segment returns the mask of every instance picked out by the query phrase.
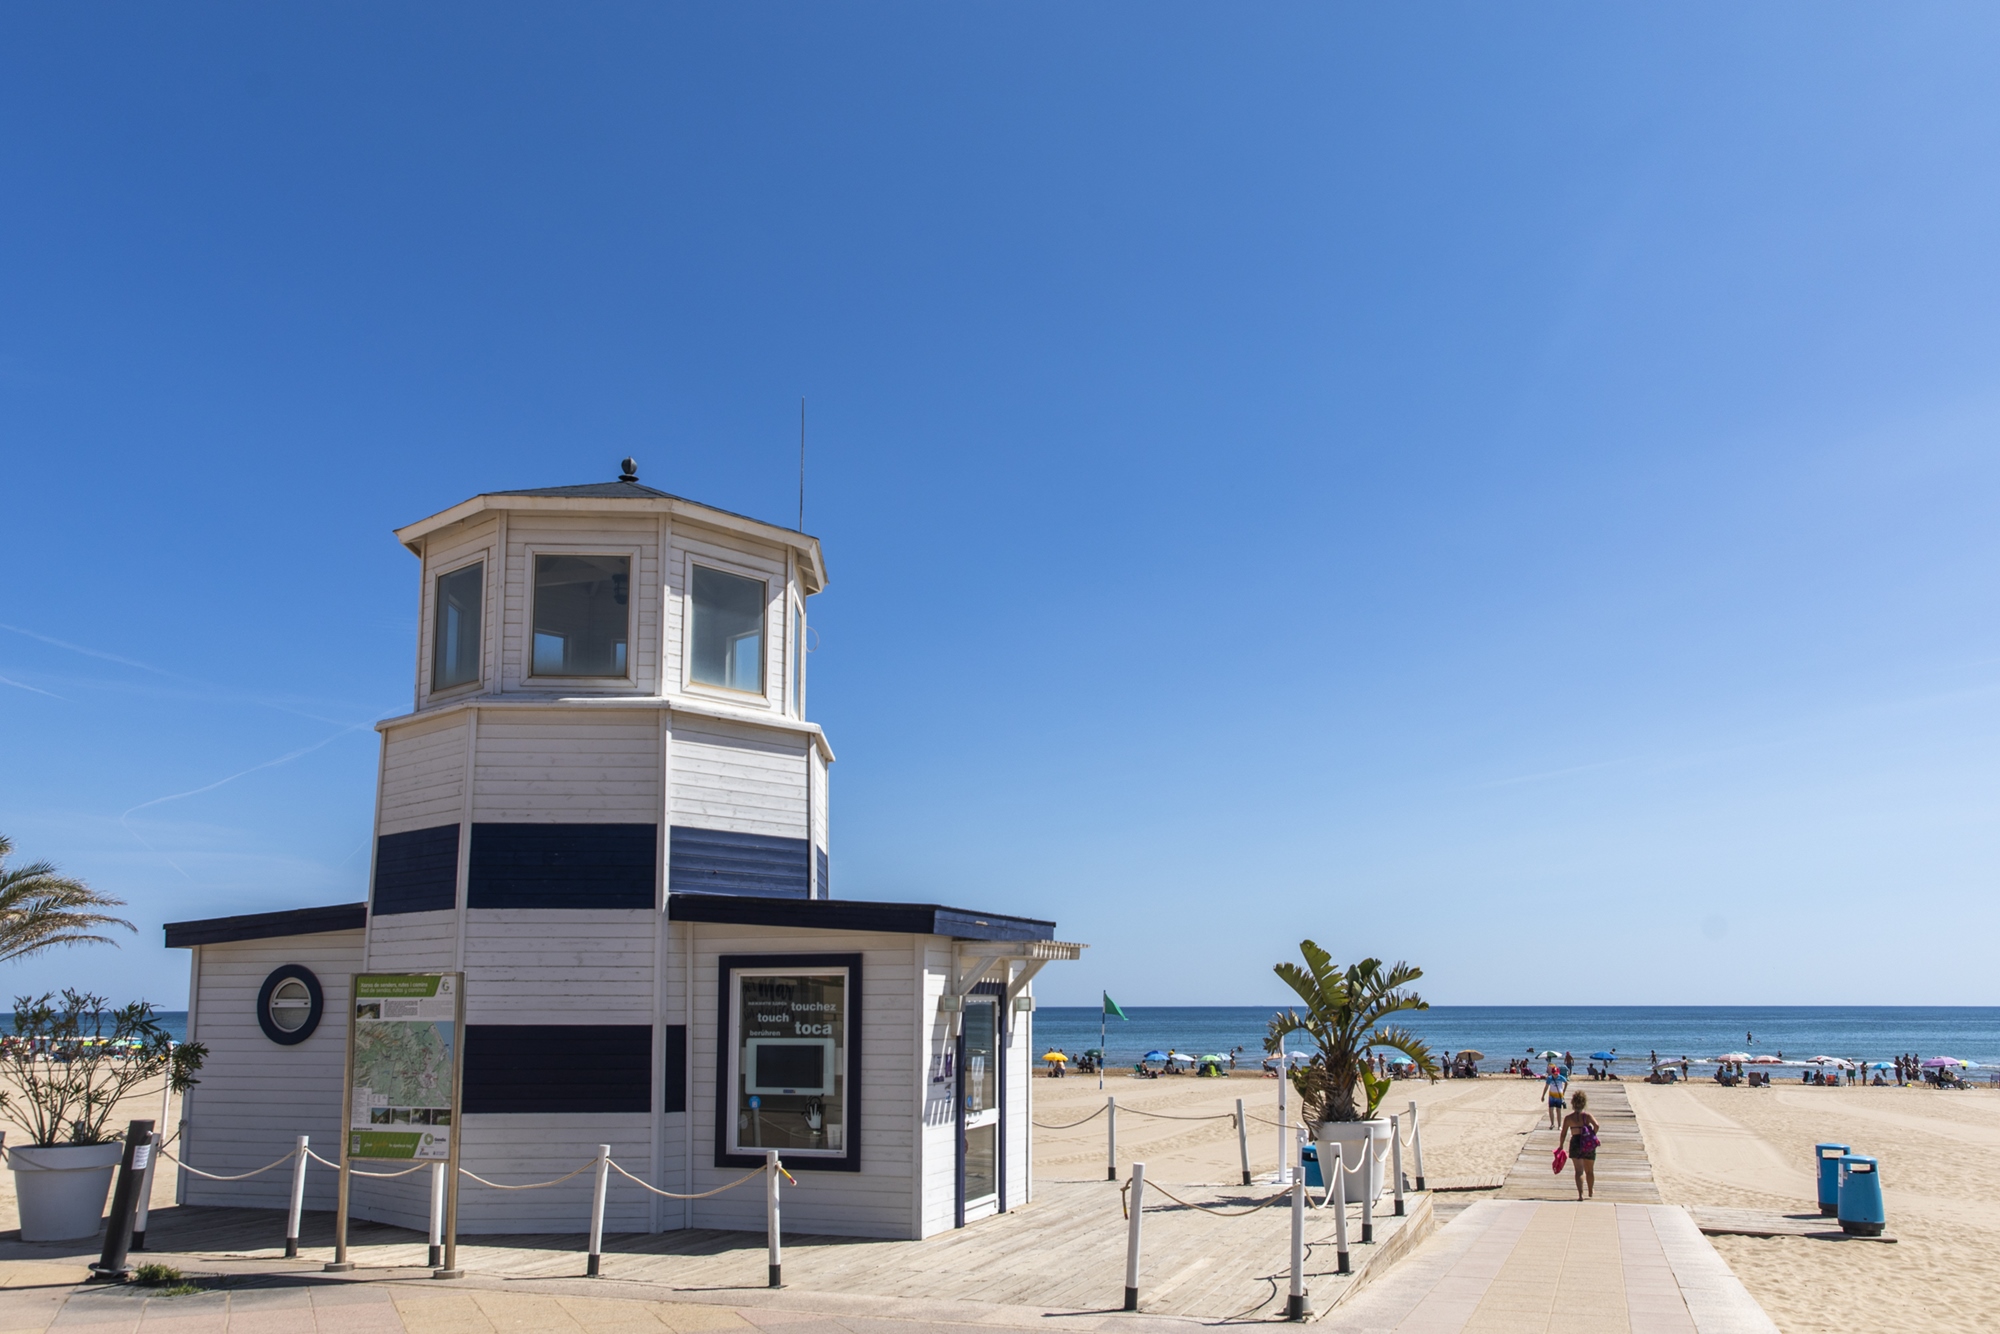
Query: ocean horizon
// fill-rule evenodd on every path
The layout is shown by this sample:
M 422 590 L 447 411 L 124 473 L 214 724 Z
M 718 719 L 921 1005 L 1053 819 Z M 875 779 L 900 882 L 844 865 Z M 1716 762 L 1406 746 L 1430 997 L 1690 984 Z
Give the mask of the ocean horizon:
M 1643 1069 L 1654 1050 L 1664 1059 L 1702 1061 L 1736 1051 L 1800 1060 L 1821 1054 L 1875 1062 L 1902 1053 L 1951 1056 L 1983 1066 L 2000 1066 L 2000 1007 L 1562 1006 L 1440 1006 L 1394 1017 L 1430 1044 L 1434 1052 L 1478 1050 L 1487 1068 L 1503 1068 L 1508 1059 L 1547 1049 L 1572 1052 L 1581 1064 L 1597 1051 L 1614 1051 L 1625 1070 Z M 1239 1048 L 1255 1064 L 1261 1057 L 1266 1028 L 1276 1006 L 1124 1006 L 1130 1020 L 1106 1020 L 1106 1044 L 1111 1064 L 1129 1066 L 1149 1050 L 1226 1054 Z M 1034 1014 L 1035 1041 L 1042 1050 L 1059 1049 L 1073 1054 L 1098 1046 L 1098 1007 L 1041 1006 Z M 186 1040 L 187 1011 L 161 1011 L 156 1017 L 177 1042 Z
M 2000 1007 L 1703 1006 L 1439 1006 L 1395 1016 L 1391 1023 L 1411 1029 L 1440 1056 L 1446 1051 L 1479 1050 L 1486 1069 L 1504 1068 L 1507 1060 L 1546 1049 L 1571 1052 L 1581 1066 L 1597 1051 L 1616 1052 L 1615 1068 L 1644 1069 L 1654 1051 L 1663 1059 L 1703 1062 L 1734 1051 L 1798 1061 L 1820 1054 L 1874 1062 L 1912 1051 L 1922 1057 L 1951 1056 L 1982 1066 L 2000 1065 Z M 1244 1006 L 1200 1007 L 1125 1006 L 1129 1020 L 1107 1019 L 1104 1030 L 1108 1064 L 1129 1066 L 1150 1050 L 1227 1054 L 1240 1048 L 1254 1066 L 1261 1058 L 1267 1025 L 1277 1007 Z M 1099 1008 L 1046 1006 L 1035 1011 L 1035 1042 L 1073 1054 L 1099 1045 Z

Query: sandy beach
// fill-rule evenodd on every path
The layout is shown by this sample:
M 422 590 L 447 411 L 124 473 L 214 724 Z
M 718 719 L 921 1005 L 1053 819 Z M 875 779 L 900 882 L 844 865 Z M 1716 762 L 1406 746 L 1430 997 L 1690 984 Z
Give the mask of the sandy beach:
M 1787 1238 L 1715 1237 L 1716 1247 L 1758 1300 L 1785 1331 L 1990 1329 L 2000 1325 L 2000 1096 L 1986 1090 L 1786 1087 L 1753 1090 L 1700 1083 L 1663 1087 L 1627 1082 L 1662 1194 L 1669 1203 L 1763 1208 L 1790 1213 L 1812 1209 L 1812 1144 L 1840 1141 L 1881 1159 L 1887 1215 L 1898 1245 Z
M 1784 1331 L 1987 1329 L 2000 1322 L 2000 1097 L 1986 1090 L 1819 1088 L 1728 1089 L 1708 1083 L 1660 1087 L 1627 1081 L 1659 1187 L 1666 1202 L 1800 1213 L 1813 1208 L 1812 1145 L 1821 1140 L 1845 1142 L 1881 1158 L 1893 1245 L 1786 1238 L 1715 1237 L 1715 1247 Z M 1174 1077 L 1145 1081 L 1114 1073 L 1099 1092 L 1094 1076 L 1036 1081 L 1036 1121 L 1058 1125 L 1090 1115 L 1109 1093 L 1119 1101 L 1120 1168 L 1143 1159 L 1151 1176 L 1169 1182 L 1224 1182 L 1239 1168 L 1234 1132 L 1226 1120 L 1194 1122 L 1144 1117 L 1147 1111 L 1182 1117 L 1226 1113 L 1241 1096 L 1251 1119 L 1250 1153 L 1253 1171 L 1267 1174 L 1277 1161 L 1276 1080 L 1244 1074 L 1225 1080 Z M 1424 1126 L 1428 1178 L 1467 1200 L 1484 1196 L 1462 1188 L 1497 1184 L 1515 1160 L 1527 1131 L 1540 1122 L 1538 1083 L 1488 1076 L 1475 1081 L 1399 1082 L 1386 1111 L 1417 1101 Z M 1071 1129 L 1035 1131 L 1035 1169 L 1040 1179 L 1101 1179 L 1105 1152 L 1104 1119 L 1100 1116 Z
M 1243 1071 L 1227 1079 L 1170 1076 L 1142 1081 L 1124 1072 L 1107 1074 L 1102 1092 L 1093 1075 L 1035 1080 L 1034 1168 L 1038 1179 L 1103 1179 L 1106 1154 L 1105 1119 L 1100 1115 L 1073 1129 L 1051 1130 L 1040 1127 L 1075 1122 L 1101 1108 L 1107 1095 L 1118 1099 L 1119 1168 L 1141 1159 L 1154 1179 L 1167 1182 L 1226 1183 L 1240 1170 L 1236 1134 L 1227 1120 L 1185 1121 L 1145 1115 L 1150 1112 L 1176 1117 L 1225 1115 L 1241 1097 L 1250 1121 L 1249 1147 L 1252 1170 L 1259 1175 L 1274 1171 L 1278 1160 L 1277 1079 Z M 1439 1082 L 1401 1081 L 1383 1107 L 1384 1114 L 1399 1112 L 1416 1100 L 1423 1131 L 1427 1181 L 1431 1186 L 1497 1185 L 1518 1154 L 1520 1142 L 1538 1114 L 1537 1085 L 1521 1080 L 1483 1079 Z

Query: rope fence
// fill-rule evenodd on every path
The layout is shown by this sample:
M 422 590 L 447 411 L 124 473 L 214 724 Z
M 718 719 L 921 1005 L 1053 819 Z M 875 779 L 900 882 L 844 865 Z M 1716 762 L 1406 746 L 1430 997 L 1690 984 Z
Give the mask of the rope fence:
M 679 1193 L 656 1187 L 611 1159 L 609 1145 L 600 1145 L 598 1155 L 564 1175 L 544 1181 L 513 1183 L 495 1182 L 460 1166 L 456 1173 L 480 1186 L 501 1191 L 539 1190 L 564 1184 L 595 1169 L 596 1179 L 589 1221 L 588 1277 L 600 1276 L 603 1227 L 609 1174 L 613 1171 L 656 1197 L 687 1201 L 709 1199 L 742 1187 L 759 1178 L 767 1178 L 766 1204 L 771 1286 L 780 1286 L 781 1261 L 777 1183 L 782 1180 L 796 1186 L 798 1180 L 784 1168 L 775 1151 L 767 1151 L 767 1163 L 724 1185 L 698 1193 Z M 301 1135 L 294 1149 L 249 1173 L 221 1174 L 202 1170 L 159 1147 L 156 1152 L 196 1177 L 222 1183 L 248 1180 L 290 1163 L 294 1165 L 285 1248 L 287 1258 L 298 1257 L 307 1165 L 314 1162 L 341 1172 L 343 1165 L 310 1149 L 309 1137 Z M 348 1163 L 347 1175 L 387 1181 L 429 1169 L 434 1173 L 430 1226 L 430 1265 L 440 1266 L 440 1255 L 455 1255 L 455 1237 L 448 1248 L 441 1246 L 445 1208 L 445 1162 L 422 1161 L 396 1172 L 365 1171 Z M 337 1226 L 334 1268 L 353 1268 L 346 1260 L 345 1232 Z M 448 1267 L 436 1269 L 439 1276 L 458 1277 L 462 1271 Z M 340 1215 L 344 1220 L 344 1187 Z
M 232 1175 L 213 1174 L 194 1167 L 161 1147 L 158 1151 L 160 1156 L 176 1163 L 185 1170 L 197 1176 L 213 1181 L 240 1181 L 255 1177 L 291 1161 L 298 1155 L 299 1150 L 295 1149 L 266 1165 L 250 1172 Z
M 1194 1123 L 1226 1120 L 1238 1131 L 1243 1186 L 1252 1184 L 1245 1130 L 1253 1120 L 1298 1137 L 1293 1147 L 1280 1153 L 1279 1190 L 1243 1205 L 1192 1201 L 1154 1182 L 1154 1189 L 1174 1204 L 1214 1218 L 1243 1218 L 1289 1199 L 1292 1213 L 1292 1282 L 1286 1310 L 1288 1320 L 1306 1319 L 1303 1273 L 1307 1253 L 1328 1238 L 1308 1243 L 1304 1236 L 1305 1210 L 1332 1207 L 1340 1274 L 1350 1273 L 1348 1237 L 1349 1179 L 1360 1171 L 1361 1242 L 1372 1242 L 1379 1166 L 1389 1165 L 1396 1216 L 1405 1215 L 1403 1149 L 1414 1150 L 1416 1190 L 1425 1190 L 1422 1144 L 1415 1101 L 1407 1113 L 1389 1116 L 1390 1134 L 1341 1145 L 1316 1165 L 1324 1180 L 1321 1203 L 1310 1204 L 1306 1180 L 1306 1128 L 1248 1114 L 1239 1098 L 1235 1112 L 1198 1115 L 1161 1113 L 1130 1107 L 1123 1110 L 1156 1119 Z M 781 1286 L 780 1181 L 799 1184 L 773 1151 L 767 1151 L 765 1164 L 723 1185 L 697 1193 L 679 1193 L 655 1186 L 611 1159 L 611 1145 L 603 1144 L 595 1157 L 561 1176 L 540 1182 L 497 1183 L 460 1166 L 456 1174 L 490 1190 L 525 1191 L 554 1187 L 596 1171 L 588 1228 L 588 1277 L 599 1277 L 608 1180 L 613 1172 L 658 1198 L 688 1201 L 710 1199 L 765 1179 L 770 1286 Z M 311 1150 L 308 1136 L 300 1135 L 295 1148 L 262 1167 L 240 1174 L 216 1174 L 195 1167 L 158 1145 L 157 1153 L 196 1177 L 219 1182 L 244 1181 L 293 1163 L 286 1256 L 297 1257 L 307 1166 L 314 1162 L 339 1171 L 342 1165 Z M 398 1171 L 374 1172 L 346 1166 L 347 1175 L 387 1181 L 431 1169 L 431 1262 L 438 1277 L 457 1278 L 455 1221 L 445 1237 L 447 1164 L 424 1161 Z M 1121 1213 L 1129 1228 L 1126 1264 L 1126 1310 L 1137 1310 L 1146 1179 L 1144 1162 L 1135 1162 L 1120 1189 Z M 1110 1180 L 1117 1182 L 1115 1097 L 1079 1121 L 1058 1125 L 1030 1122 L 1042 1129 L 1070 1129 L 1107 1116 Z M 352 1269 L 346 1258 L 346 1187 L 343 1183 L 332 1268 Z M 1350 1166 L 1350 1149 L 1359 1161 Z

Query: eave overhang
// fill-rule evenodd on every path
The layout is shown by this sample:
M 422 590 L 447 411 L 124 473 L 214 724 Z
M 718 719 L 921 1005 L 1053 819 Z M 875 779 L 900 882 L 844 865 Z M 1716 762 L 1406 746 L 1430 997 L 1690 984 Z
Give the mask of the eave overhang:
M 423 539 L 434 533 L 484 513 L 504 511 L 549 514 L 661 514 L 685 519 L 753 539 L 787 547 L 798 554 L 801 585 L 809 596 L 824 590 L 828 579 L 819 540 L 811 535 L 663 493 L 630 497 L 579 497 L 489 493 L 476 496 L 450 508 L 395 530 L 394 535 L 414 554 L 421 556 Z

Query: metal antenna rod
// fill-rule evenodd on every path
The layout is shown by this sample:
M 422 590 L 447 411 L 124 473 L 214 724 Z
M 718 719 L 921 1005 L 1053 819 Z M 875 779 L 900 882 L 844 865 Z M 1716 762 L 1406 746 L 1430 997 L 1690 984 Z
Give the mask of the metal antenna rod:
M 805 498 L 806 400 L 802 395 L 800 410 L 799 498 L 798 530 L 804 532 Z

